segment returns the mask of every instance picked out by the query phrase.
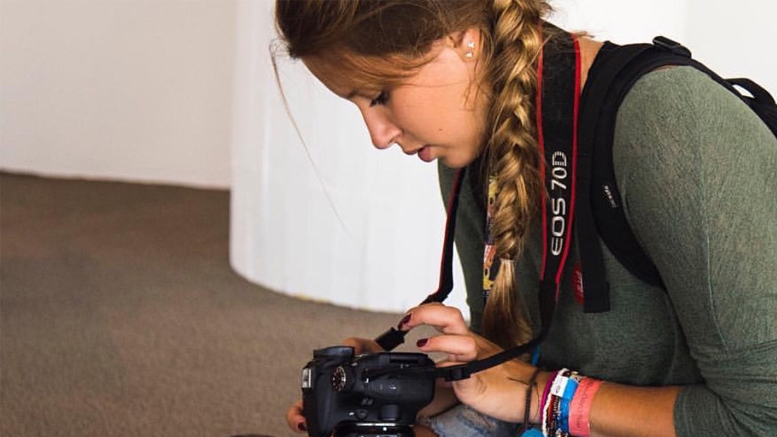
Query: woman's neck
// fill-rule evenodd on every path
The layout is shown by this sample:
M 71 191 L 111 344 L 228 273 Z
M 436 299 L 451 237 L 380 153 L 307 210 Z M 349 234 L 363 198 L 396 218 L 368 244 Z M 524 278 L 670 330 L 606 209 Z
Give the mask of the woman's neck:
M 581 79 L 582 85 L 584 88 L 588 75 L 588 73 L 593 63 L 596 56 L 603 45 L 603 43 L 586 37 L 580 37 L 579 42 L 581 57 L 581 65 L 582 69 L 581 74 Z

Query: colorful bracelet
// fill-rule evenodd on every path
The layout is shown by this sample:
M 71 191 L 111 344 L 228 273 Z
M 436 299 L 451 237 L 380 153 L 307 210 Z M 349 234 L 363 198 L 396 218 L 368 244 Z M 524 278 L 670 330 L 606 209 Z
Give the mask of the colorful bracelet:
M 584 378 L 569 369 L 563 369 L 550 376 L 542 398 L 541 409 L 542 414 L 541 421 L 542 432 L 545 437 L 564 437 L 569 436 L 571 432 L 570 419 L 570 414 L 572 410 L 572 402 L 578 389 L 580 383 Z
M 549 380 L 546 390 L 547 395 L 544 396 L 543 409 L 542 427 L 543 435 L 548 436 L 558 436 L 559 424 L 560 398 L 557 393 L 566 386 L 566 381 L 571 373 L 570 369 L 560 369 L 554 376 L 552 380 Z
M 590 437 L 590 422 L 589 418 L 594 397 L 603 382 L 592 378 L 584 378 L 579 382 L 577 390 L 570 404 L 569 411 L 569 432 L 575 436 L 584 437 Z
M 547 427 L 548 436 L 564 436 L 559 431 L 558 426 L 559 398 L 551 395 L 549 399 Z
M 550 374 L 542 395 L 540 403 L 540 421 L 541 435 L 545 437 L 567 437 L 571 435 L 579 437 L 590 437 L 591 427 L 589 418 L 594 397 L 602 384 L 602 381 L 582 376 L 568 369 L 563 369 Z M 529 430 L 534 432 L 532 436 L 539 435 L 539 430 Z M 527 397 L 530 406 L 531 392 Z M 527 417 L 529 405 L 525 411 L 525 417 Z M 528 432 L 520 435 L 528 436 Z
M 570 372 L 562 378 L 557 378 L 551 390 L 551 395 L 555 396 L 557 400 L 558 408 L 556 419 L 556 427 L 562 434 L 569 434 L 569 420 L 570 404 L 574 396 L 581 378 L 576 372 Z

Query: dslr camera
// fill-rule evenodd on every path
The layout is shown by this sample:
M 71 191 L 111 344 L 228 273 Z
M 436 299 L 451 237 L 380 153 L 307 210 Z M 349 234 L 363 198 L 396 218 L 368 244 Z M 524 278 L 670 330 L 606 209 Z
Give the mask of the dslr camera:
M 312 437 L 414 437 L 412 426 L 419 410 L 431 402 L 435 392 L 434 363 L 427 355 L 420 353 L 395 353 L 389 352 L 355 355 L 353 347 L 335 346 L 314 351 L 313 358 L 302 370 L 303 414 L 307 420 L 308 434 Z

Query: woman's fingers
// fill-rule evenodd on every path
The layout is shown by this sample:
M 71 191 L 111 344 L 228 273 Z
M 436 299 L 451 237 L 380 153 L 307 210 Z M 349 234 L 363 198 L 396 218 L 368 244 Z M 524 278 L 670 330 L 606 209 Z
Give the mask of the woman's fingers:
M 464 335 L 441 335 L 430 338 L 418 340 L 417 345 L 422 352 L 441 352 L 448 355 L 447 360 L 456 363 L 468 362 L 475 360 L 478 356 L 478 349 L 476 340 L 473 337 Z
M 458 309 L 437 303 L 430 303 L 409 310 L 400 324 L 400 329 L 409 330 L 422 325 L 430 325 L 443 334 L 432 338 L 419 340 L 418 347 L 424 352 L 443 352 L 449 354 L 449 359 L 453 361 L 469 361 L 490 356 L 501 351 L 497 345 L 470 331 L 461 313 Z
M 302 400 L 300 400 L 293 404 L 287 411 L 286 418 L 288 426 L 294 431 L 299 432 L 303 432 L 307 431 L 306 425 L 306 421 L 302 413 L 302 408 L 303 404 Z
M 428 325 L 433 327 L 443 334 L 464 335 L 468 334 L 469 330 L 465 321 L 460 311 L 456 308 L 447 306 L 437 303 L 430 303 L 413 308 L 410 310 L 400 324 L 400 329 L 404 330 L 408 330 L 421 325 Z

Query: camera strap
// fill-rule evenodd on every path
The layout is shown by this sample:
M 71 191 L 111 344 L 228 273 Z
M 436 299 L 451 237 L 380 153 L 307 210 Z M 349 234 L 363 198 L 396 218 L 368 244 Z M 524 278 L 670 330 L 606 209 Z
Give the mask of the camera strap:
M 420 305 L 435 302 L 442 303 L 449 295 L 453 288 L 453 270 L 454 236 L 459 199 L 459 195 L 461 187 L 466 171 L 466 167 L 456 172 L 452 189 L 449 197 L 443 247 L 440 270 L 440 277 L 437 290 L 429 295 Z M 392 350 L 403 343 L 407 331 L 402 331 L 392 327 L 374 340 L 386 351 Z
M 544 159 L 540 159 L 540 170 L 546 189 L 542 197 L 543 233 L 543 257 L 540 275 L 539 298 L 541 329 L 537 336 L 528 342 L 483 359 L 460 365 L 430 369 L 407 369 L 411 373 L 421 373 L 450 381 L 465 379 L 472 374 L 498 365 L 521 356 L 536 349 L 547 335 L 559 296 L 566 262 L 572 245 L 578 147 L 577 138 L 581 88 L 581 60 L 578 40 L 572 34 L 562 33 L 549 41 L 542 49 L 538 61 L 538 80 L 536 96 L 536 115 L 539 150 Z M 443 302 L 453 289 L 452 269 L 454 233 L 459 194 L 466 169 L 461 169 L 456 174 L 449 202 L 439 286 L 438 290 L 428 296 L 422 303 Z M 375 339 L 384 349 L 390 350 L 403 343 L 406 332 L 392 328 Z

